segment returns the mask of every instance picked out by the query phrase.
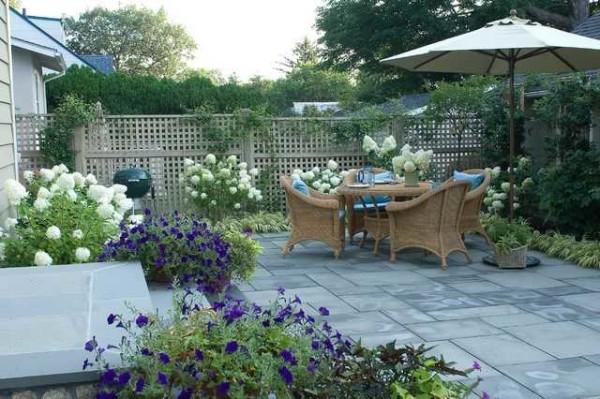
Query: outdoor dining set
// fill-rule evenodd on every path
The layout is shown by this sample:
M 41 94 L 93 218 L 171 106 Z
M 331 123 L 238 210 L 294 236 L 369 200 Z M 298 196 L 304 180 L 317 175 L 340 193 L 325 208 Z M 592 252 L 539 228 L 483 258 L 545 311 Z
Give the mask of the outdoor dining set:
M 335 258 L 339 257 L 344 248 L 347 235 L 351 241 L 356 234 L 363 233 L 360 245 L 364 245 L 368 236 L 374 239 L 373 254 L 378 255 L 381 241 L 389 237 L 390 260 L 395 261 L 397 251 L 409 248 L 418 248 L 431 252 L 440 258 L 442 268 L 447 268 L 447 256 L 454 251 L 461 252 L 471 261 L 463 240 L 465 232 L 477 232 L 490 242 L 480 221 L 480 209 L 491 179 L 489 171 L 477 169 L 456 172 L 445 183 L 422 182 L 412 185 L 404 182 L 393 173 L 380 169 L 372 169 L 373 179 L 365 183 L 363 168 L 349 172 L 334 194 L 325 194 L 310 188 L 297 178 L 281 176 L 280 181 L 286 195 L 290 228 L 289 238 L 283 250 L 285 256 L 301 241 L 316 240 L 325 243 L 334 250 Z

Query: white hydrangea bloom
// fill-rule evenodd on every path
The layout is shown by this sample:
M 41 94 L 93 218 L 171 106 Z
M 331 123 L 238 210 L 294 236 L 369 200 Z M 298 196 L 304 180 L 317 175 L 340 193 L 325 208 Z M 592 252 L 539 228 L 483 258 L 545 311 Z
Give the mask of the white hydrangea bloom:
M 331 177 L 329 181 L 330 181 L 331 185 L 335 187 L 339 185 L 341 183 L 341 179 L 336 176 L 332 176 L 334 177 Z
M 133 225 L 137 225 L 143 223 L 144 219 L 144 216 L 140 214 L 138 215 L 137 215 L 133 214 L 135 215 L 130 215 L 128 219 L 130 224 Z
M 243 170 L 247 169 L 248 165 L 246 162 L 241 162 L 241 164 L 240 162 L 238 166 L 239 168 L 239 169 Z
M 84 235 L 83 231 L 79 229 L 77 229 L 72 232 L 72 237 L 75 239 L 79 239 L 77 240 L 83 239 Z
M 515 210 L 519 208 L 520 206 L 520 204 L 516 202 L 514 202 L 513 205 L 513 209 L 515 209 Z
M 103 200 L 107 195 L 106 190 L 107 192 L 106 187 L 96 184 L 92 184 L 94 185 L 90 185 L 89 190 L 88 188 L 87 196 L 91 199 L 97 202 L 102 202 Z
M 416 165 L 412 161 L 408 161 L 404 163 L 404 170 L 409 173 L 416 171 Z
M 510 190 L 510 183 L 508 182 L 503 182 L 501 185 L 501 189 L 506 193 L 508 193 Z
M 117 194 L 125 194 L 127 191 L 127 186 L 119 184 L 113 184 L 111 187 L 114 193 Z
M 205 162 L 208 164 L 215 164 L 217 162 L 216 157 L 214 154 L 208 154 L 205 158 Z
M 44 182 L 49 182 L 53 181 L 56 175 L 54 171 L 50 169 L 42 168 L 39 172 L 41 177 Z
M 503 202 L 499 200 L 496 200 L 492 202 L 492 207 L 498 210 L 505 208 Z
M 133 200 L 130 198 L 124 197 L 126 198 L 122 198 L 115 202 L 118 210 L 118 213 L 123 214 L 127 211 L 133 208 Z
M 327 167 L 330 171 L 334 171 L 337 170 L 338 166 L 337 162 L 336 162 L 332 159 L 330 159 L 327 163 Z
M 56 226 L 49 226 L 45 234 L 47 238 L 51 240 L 55 240 L 60 239 L 61 235 L 61 233 L 60 229 Z
M 220 175 L 221 176 L 227 178 L 231 177 L 231 170 L 228 168 L 222 168 L 219 173 Z
M 39 198 L 35 200 L 33 204 L 34 208 L 38 210 L 39 211 L 43 211 L 47 209 L 50 205 L 50 203 L 47 199 L 41 198 Z
M 501 169 L 498 165 L 491 170 L 491 176 L 495 178 L 499 176 L 501 172 Z
M 60 189 L 60 190 L 65 191 L 73 190 L 75 187 L 75 181 L 72 175 L 67 173 L 62 173 L 58 178 L 56 183 Z
M 5 226 L 6 230 L 10 230 L 17 225 L 18 221 L 16 218 L 10 218 L 10 217 L 5 220 Z
M 379 152 L 379 148 L 377 144 L 369 135 L 365 135 L 363 139 L 363 143 L 362 145 L 363 149 L 365 152 L 369 152 L 373 151 L 375 152 Z
M 18 206 L 22 200 L 28 196 L 28 192 L 27 192 L 26 188 L 17 181 L 13 179 L 9 179 L 5 181 L 4 186 L 7 198 L 10 204 L 14 206 Z
M 205 193 L 201 193 L 200 196 L 201 199 L 205 199 L 207 198 L 207 194 Z
M 96 178 L 93 174 L 88 174 L 85 178 L 85 180 L 86 184 L 91 185 L 89 186 L 98 184 L 98 182 Z
M 29 171 L 24 171 L 23 174 L 24 179 L 28 182 L 30 182 L 34 179 L 34 175 L 35 176 L 33 171 L 31 171 L 27 170 Z
M 211 200 L 210 203 L 210 205 L 215 206 L 217 204 L 216 200 Z
M 318 190 L 321 186 L 321 185 L 320 181 L 317 180 L 312 183 L 312 187 Z
M 391 136 L 386 137 L 383 142 L 382 144 L 381 151 L 384 155 L 395 150 L 397 146 L 397 144 L 394 137 L 390 135 Z
M 85 184 L 85 178 L 82 174 L 78 172 L 74 172 L 72 175 L 73 178 L 77 187 L 83 187 Z
M 241 204 L 239 203 L 235 203 L 234 206 L 235 209 L 239 209 L 241 208 Z
M 193 191 L 193 188 L 189 186 L 186 186 L 184 189 L 185 192 L 189 194 L 190 193 Z
M 192 198 L 197 198 L 199 194 L 197 190 L 196 192 L 195 190 L 190 193 L 190 194 Z
M 78 247 L 75 251 L 75 259 L 80 262 L 86 262 L 90 259 L 91 253 L 89 249 L 85 247 Z
M 39 250 L 35 253 L 34 260 L 34 264 L 37 266 L 49 266 L 52 264 L 53 260 L 47 252 Z
M 200 177 L 198 175 L 195 175 L 191 176 L 190 180 L 192 184 L 197 185 L 200 181 Z
M 238 190 L 237 187 L 229 187 L 229 192 L 232 194 L 236 194 Z
M 114 206 L 110 204 L 106 203 L 101 203 L 98 207 L 96 211 L 101 218 L 106 219 L 110 219 L 112 218 L 115 211 Z
M 249 174 L 252 176 L 258 176 L 259 172 L 257 168 L 253 168 L 249 170 Z
M 195 163 L 192 159 L 186 158 L 184 160 L 184 167 L 189 167 L 195 164 Z

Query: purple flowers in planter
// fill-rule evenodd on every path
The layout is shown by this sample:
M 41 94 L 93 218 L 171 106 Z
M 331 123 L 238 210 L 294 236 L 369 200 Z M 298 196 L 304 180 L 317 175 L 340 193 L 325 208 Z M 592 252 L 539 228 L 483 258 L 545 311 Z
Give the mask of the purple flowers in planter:
M 330 311 L 325 307 L 319 307 L 319 309 L 318 309 L 321 316 L 328 316 L 330 315 Z
M 287 385 L 291 385 L 293 383 L 294 379 L 292 372 L 286 367 L 285 366 L 281 366 L 278 371 L 280 375 L 283 380 Z
M 162 364 L 166 364 L 170 363 L 170 358 L 168 354 L 163 352 L 160 352 L 159 355 L 159 359 Z
M 157 377 L 157 382 L 161 385 L 167 385 L 168 383 L 168 376 L 162 372 L 158 372 Z
M 281 351 L 280 354 L 286 363 L 288 363 L 292 365 L 297 365 L 297 360 L 292 351 L 287 349 L 285 349 Z
M 100 261 L 140 259 L 148 278 L 157 280 L 172 279 L 176 278 L 182 281 L 196 280 L 199 288 L 208 293 L 217 293 L 223 291 L 229 284 L 232 272 L 231 267 L 230 244 L 223 239 L 221 235 L 210 230 L 207 224 L 192 218 L 184 217 L 175 212 L 170 217 L 154 216 L 149 211 L 145 211 L 146 218 L 144 222 L 134 226 L 122 223 L 120 237 L 106 244 L 100 257 Z
M 225 348 L 225 352 L 229 354 L 231 354 L 237 351 L 239 346 L 237 342 L 238 341 L 230 341 L 226 344 Z
M 149 321 L 148 317 L 147 316 L 140 313 L 137 317 L 135 321 L 136 325 L 140 328 L 141 328 L 147 325 Z

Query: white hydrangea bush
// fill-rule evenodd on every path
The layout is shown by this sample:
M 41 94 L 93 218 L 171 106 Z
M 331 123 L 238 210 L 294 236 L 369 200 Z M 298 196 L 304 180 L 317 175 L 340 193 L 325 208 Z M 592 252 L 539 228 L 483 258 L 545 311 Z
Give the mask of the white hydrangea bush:
M 342 184 L 344 179 L 347 175 L 349 171 L 341 171 L 337 162 L 332 159 L 330 159 L 325 167 L 316 166 L 310 170 L 306 171 L 299 169 L 295 169 L 292 174 L 292 179 L 300 179 L 313 189 L 326 194 L 334 194 L 339 186 Z
M 492 168 L 485 168 L 491 175 L 491 183 L 483 200 L 484 210 L 488 213 L 507 217 L 509 206 L 508 200 L 510 188 L 509 177 L 510 168 L 503 169 L 499 166 Z M 515 181 L 513 199 L 513 209 L 518 213 L 522 203 L 531 192 L 535 185 L 534 181 L 531 176 L 531 160 L 527 157 L 519 157 L 514 171 Z
M 403 175 L 406 173 L 411 173 L 416 172 L 420 177 L 425 177 L 431 168 L 433 154 L 433 150 L 424 150 L 420 149 L 414 152 L 411 146 L 406 143 L 401 149 L 400 154 L 392 159 L 393 168 L 395 173 L 399 175 Z
M 198 211 L 212 222 L 219 222 L 226 216 L 236 213 L 251 211 L 255 210 L 263 199 L 263 193 L 255 186 L 259 171 L 255 168 L 249 169 L 247 163 L 239 162 L 238 158 L 234 155 L 218 160 L 214 154 L 208 154 L 201 163 L 190 159 L 184 159 L 184 169 L 179 181 L 184 187 L 187 202 L 191 202 Z
M 16 208 L 17 218 L 8 218 L 1 232 L 0 245 L 0 261 L 5 266 L 47 266 L 58 264 L 84 263 L 94 261 L 100 253 L 105 242 L 119 232 L 118 226 L 126 214 L 133 206 L 133 201 L 126 196 L 126 187 L 122 185 L 115 185 L 108 187 L 98 184 L 97 178 L 90 174 L 85 176 L 77 172 L 71 173 L 65 165 L 57 165 L 50 169 L 41 169 L 37 172 L 27 171 L 23 173 L 25 186 L 12 178 L 3 183 L 10 205 Z
M 366 134 L 363 138 L 362 149 L 367 155 L 368 160 L 373 166 L 383 168 L 390 170 L 392 166 L 392 159 L 397 153 L 397 144 L 395 138 L 391 135 L 385 138 L 380 146 L 373 138 Z

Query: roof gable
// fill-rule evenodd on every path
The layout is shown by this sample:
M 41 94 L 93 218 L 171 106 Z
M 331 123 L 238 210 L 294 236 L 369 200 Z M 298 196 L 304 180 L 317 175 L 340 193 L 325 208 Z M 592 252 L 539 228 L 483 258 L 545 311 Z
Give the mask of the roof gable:
M 589 37 L 589 38 L 600 39 L 600 12 L 589 17 L 583 22 L 574 29 L 572 33 L 579 34 L 579 35 Z

